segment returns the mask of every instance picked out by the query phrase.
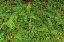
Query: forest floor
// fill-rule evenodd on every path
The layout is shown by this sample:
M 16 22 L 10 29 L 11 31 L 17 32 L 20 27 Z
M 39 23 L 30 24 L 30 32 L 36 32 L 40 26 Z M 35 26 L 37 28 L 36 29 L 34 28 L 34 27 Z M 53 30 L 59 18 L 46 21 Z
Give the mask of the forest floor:
M 0 42 L 64 42 L 64 0 L 51 0 L 53 1 L 49 0 L 48 1 L 44 0 L 40 0 L 42 1 L 38 0 L 32 0 L 34 1 L 29 0 L 27 1 L 21 0 L 8 0 L 4 1 L 6 0 L 1 0 L 0 3 Z

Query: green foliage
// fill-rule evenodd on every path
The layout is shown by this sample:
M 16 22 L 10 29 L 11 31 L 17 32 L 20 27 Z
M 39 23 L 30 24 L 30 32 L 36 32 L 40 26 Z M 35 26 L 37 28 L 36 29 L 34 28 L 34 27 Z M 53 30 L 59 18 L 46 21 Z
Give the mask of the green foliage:
M 45 0 L 46 1 L 34 0 L 30 2 L 31 1 L 29 0 L 29 2 L 24 0 L 1 0 L 0 3 L 0 42 L 64 42 L 64 0 L 49 0 L 47 1 Z

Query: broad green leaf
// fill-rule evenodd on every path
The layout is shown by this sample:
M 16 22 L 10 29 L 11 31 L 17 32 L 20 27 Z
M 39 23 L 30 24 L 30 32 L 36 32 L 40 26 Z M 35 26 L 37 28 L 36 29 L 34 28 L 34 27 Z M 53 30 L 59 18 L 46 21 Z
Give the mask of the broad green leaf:
M 19 15 L 23 15 L 24 17 L 26 15 L 25 11 L 22 11 L 22 13 L 21 11 Z
M 30 12 L 31 6 L 30 2 L 26 8 L 27 11 Z
M 15 38 L 19 39 L 21 42 L 22 39 L 21 34 L 17 33 L 15 36 Z
M 35 19 L 36 19 L 36 17 L 33 12 L 32 12 L 29 17 Z
M 52 22 L 50 18 L 47 18 L 49 27 L 52 27 Z
M 37 18 L 33 15 L 32 15 L 29 17 L 35 19 Z
M 38 31 L 42 31 L 49 32 L 48 28 L 43 24 L 42 28 L 39 28 Z
M 13 21 L 9 20 L 7 23 L 7 25 L 10 29 L 11 28 L 15 27 L 15 25 Z
M 41 28 L 39 29 L 37 30 L 39 31 L 43 31 L 48 32 L 50 31 L 46 28 Z
M 31 21 L 30 19 L 28 26 L 29 24 L 29 28 L 31 28 L 32 27 L 31 22 Z
M 55 35 L 59 32 L 56 30 L 52 30 L 51 33 Z

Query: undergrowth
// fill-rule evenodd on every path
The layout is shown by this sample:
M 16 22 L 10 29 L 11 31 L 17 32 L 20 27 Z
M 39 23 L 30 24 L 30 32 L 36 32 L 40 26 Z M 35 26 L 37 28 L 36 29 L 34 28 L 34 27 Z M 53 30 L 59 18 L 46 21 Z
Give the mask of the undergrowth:
M 64 42 L 64 0 L 0 0 L 0 42 Z

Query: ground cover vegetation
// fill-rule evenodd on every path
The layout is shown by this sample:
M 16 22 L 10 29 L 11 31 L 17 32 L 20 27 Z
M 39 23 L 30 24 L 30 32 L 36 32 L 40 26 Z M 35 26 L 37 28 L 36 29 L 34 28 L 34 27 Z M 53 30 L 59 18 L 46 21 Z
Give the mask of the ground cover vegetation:
M 64 42 L 64 0 L 0 0 L 0 42 Z

